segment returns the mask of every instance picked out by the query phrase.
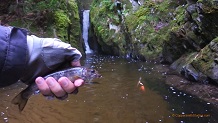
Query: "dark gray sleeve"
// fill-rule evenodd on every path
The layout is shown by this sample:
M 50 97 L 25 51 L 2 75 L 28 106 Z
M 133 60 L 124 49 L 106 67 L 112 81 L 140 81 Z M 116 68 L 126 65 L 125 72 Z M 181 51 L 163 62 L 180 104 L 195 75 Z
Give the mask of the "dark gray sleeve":
M 72 61 L 78 61 L 81 57 L 81 53 L 76 49 L 71 47 L 70 45 L 53 38 L 40 38 L 33 36 L 27 38 L 28 40 L 29 51 L 30 59 L 26 70 L 25 73 L 21 79 L 21 81 L 27 84 L 34 82 L 37 77 L 42 76 L 42 77 L 58 69 L 63 66 L 69 65 Z

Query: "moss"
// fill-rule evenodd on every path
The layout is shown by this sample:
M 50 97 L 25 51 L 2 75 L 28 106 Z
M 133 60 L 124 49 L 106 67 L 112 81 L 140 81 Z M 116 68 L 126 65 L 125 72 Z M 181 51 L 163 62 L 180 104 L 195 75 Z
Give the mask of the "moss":
M 171 22 L 176 23 L 178 23 L 176 24 L 181 25 L 185 23 L 185 13 L 186 9 L 185 11 L 185 6 L 180 6 L 178 7 L 177 7 L 174 13 L 174 15 L 176 15 L 174 19 L 175 20 Z
M 15 21 L 10 22 L 9 25 L 14 26 L 16 26 L 28 29 L 31 33 L 40 37 L 54 37 L 54 33 L 53 31 L 55 28 L 57 36 L 61 39 L 61 40 L 71 44 L 72 46 L 79 48 L 80 42 L 81 31 L 80 24 L 79 12 L 76 0 L 62 0 L 42 1 L 37 1 L 31 0 L 28 2 L 24 3 L 25 7 L 23 8 L 24 10 L 24 18 L 16 18 L 16 20 L 12 19 Z M 30 3 L 32 4 L 27 4 Z
M 77 2 L 74 0 L 70 0 L 68 1 L 69 3 L 69 7 L 68 7 L 70 11 L 69 10 L 69 15 L 71 23 L 69 26 L 70 30 L 68 33 L 70 38 L 71 39 L 68 39 L 71 44 L 75 47 L 81 50 L 81 47 L 79 47 L 80 45 L 80 38 L 81 32 L 80 23 L 79 12 Z
M 91 10 L 90 13 L 91 18 L 91 22 L 94 26 L 94 29 L 96 36 L 100 37 L 103 41 L 105 43 L 110 46 L 116 45 L 118 46 L 120 41 L 119 40 L 119 34 L 116 34 L 115 31 L 110 30 L 109 27 L 109 23 L 111 23 L 114 25 L 118 25 L 120 24 L 118 14 L 117 16 L 116 10 L 114 7 L 114 3 L 110 0 L 106 0 L 102 1 L 94 0 L 92 4 Z
M 57 35 L 61 40 L 71 44 L 74 47 L 81 49 L 79 46 L 80 44 L 80 37 L 81 33 L 80 22 L 79 13 L 77 4 L 75 0 L 69 0 L 67 4 L 64 0 L 60 8 L 60 9 L 55 11 L 54 14 L 54 19 L 55 23 L 54 27 L 55 27 L 57 31 Z
M 155 8 L 155 5 L 150 3 L 147 4 L 149 5 L 145 4 L 143 5 L 145 6 L 142 6 L 135 12 L 127 16 L 126 17 L 125 21 L 130 31 L 131 30 L 132 30 L 136 28 L 137 26 L 143 24 L 141 23 L 149 22 L 155 20 L 156 20 L 158 19 L 154 17 L 151 12 L 153 10 L 150 10 Z M 148 7 L 149 6 L 151 7 Z
M 57 30 L 57 34 L 60 39 L 64 41 L 68 40 L 67 39 L 67 36 L 68 32 L 67 34 L 67 29 L 69 25 L 71 22 L 68 15 L 63 10 L 59 10 L 54 12 L 55 27 Z
M 58 28 L 67 28 L 69 23 L 70 23 L 70 20 L 68 16 L 64 11 L 60 10 L 58 12 L 57 10 L 54 14 L 55 22 L 55 26 Z
M 12 25 L 18 27 L 26 27 L 22 24 L 24 23 L 19 19 L 17 19 L 17 20 L 9 22 L 9 25 Z
M 215 48 L 211 47 L 211 44 L 217 44 L 218 42 L 218 38 L 216 38 L 212 41 L 211 42 L 211 43 L 202 49 L 196 58 L 192 63 L 194 67 L 198 69 L 198 70 L 203 72 L 203 73 L 207 75 L 211 73 L 209 72 L 213 72 L 210 70 L 213 68 L 213 64 L 215 64 L 214 61 L 215 58 L 217 58 L 217 52 L 216 50 L 218 49 L 213 49 Z
M 203 12 L 208 13 L 217 13 L 218 6 L 217 5 L 217 1 L 215 0 L 198 0 L 198 4 L 202 5 L 202 8 Z
M 69 0 L 68 3 L 69 7 L 68 8 L 69 13 L 70 11 L 69 15 L 74 17 L 75 19 L 79 19 L 79 14 L 77 2 L 74 0 Z

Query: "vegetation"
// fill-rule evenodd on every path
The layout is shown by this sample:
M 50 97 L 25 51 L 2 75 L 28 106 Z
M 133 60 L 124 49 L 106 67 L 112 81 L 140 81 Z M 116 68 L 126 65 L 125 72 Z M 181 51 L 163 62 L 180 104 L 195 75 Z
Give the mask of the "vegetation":
M 70 42 L 73 46 L 78 48 L 80 43 L 80 36 L 81 32 L 80 27 L 80 21 L 78 9 L 77 4 L 75 0 L 67 0 L 69 1 L 61 0 L 28 0 L 18 1 L 18 4 L 14 1 L 9 0 L 8 3 L 8 9 L 5 9 L 5 13 L 0 16 L 1 24 L 4 25 L 9 25 L 21 27 L 25 28 L 31 32 L 33 34 L 37 35 L 41 37 L 55 37 L 59 38 L 63 41 Z

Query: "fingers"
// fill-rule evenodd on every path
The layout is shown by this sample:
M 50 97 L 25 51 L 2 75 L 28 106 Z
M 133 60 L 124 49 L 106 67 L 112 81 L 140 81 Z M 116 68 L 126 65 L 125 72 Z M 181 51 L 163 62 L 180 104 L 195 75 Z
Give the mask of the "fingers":
M 77 87 L 79 87 L 83 85 L 84 84 L 84 80 L 80 79 L 78 79 L 74 81 L 74 85 Z
M 49 87 L 46 82 L 42 77 L 38 77 L 37 79 L 36 77 L 35 83 L 36 81 L 36 86 L 37 84 L 38 88 L 43 95 L 52 95 L 51 91 L 50 91 Z
M 54 78 L 50 77 L 49 76 L 46 80 L 46 82 L 50 89 L 53 94 L 57 97 L 61 97 L 67 94 L 66 93 L 66 92 L 61 86 Z
M 63 90 L 65 90 L 66 93 L 72 93 L 76 88 L 77 87 L 73 84 L 75 83 L 73 83 L 66 77 L 61 77 L 58 81 Z
M 79 87 L 83 85 L 84 81 L 85 80 L 79 79 L 75 80 L 75 82 L 74 83 L 70 81 L 67 77 L 62 77 L 57 81 L 53 78 L 52 77 L 48 77 L 46 80 L 41 77 L 37 77 L 39 78 L 35 78 L 37 79 L 35 80 L 37 85 L 39 89 L 42 94 L 47 96 L 50 95 L 55 95 L 57 97 L 64 97 L 68 94 L 73 92 Z

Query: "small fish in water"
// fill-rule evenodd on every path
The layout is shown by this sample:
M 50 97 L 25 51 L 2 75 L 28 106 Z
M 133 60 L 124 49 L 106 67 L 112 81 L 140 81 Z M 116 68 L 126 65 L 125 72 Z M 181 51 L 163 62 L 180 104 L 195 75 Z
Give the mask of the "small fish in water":
M 73 67 L 75 68 L 70 68 L 63 70 L 55 72 L 44 77 L 42 78 L 47 79 L 48 77 L 52 77 L 56 80 L 57 80 L 62 77 L 66 77 L 73 82 L 77 79 L 79 78 L 84 80 L 84 82 L 89 82 L 96 78 L 100 78 L 101 76 L 97 71 L 93 69 L 89 69 L 84 67 Z M 22 111 L 24 108 L 27 102 L 31 95 L 33 95 L 36 91 L 40 91 L 39 90 L 35 82 L 32 82 L 27 88 L 19 93 L 12 101 L 13 104 L 18 105 L 20 111 Z

